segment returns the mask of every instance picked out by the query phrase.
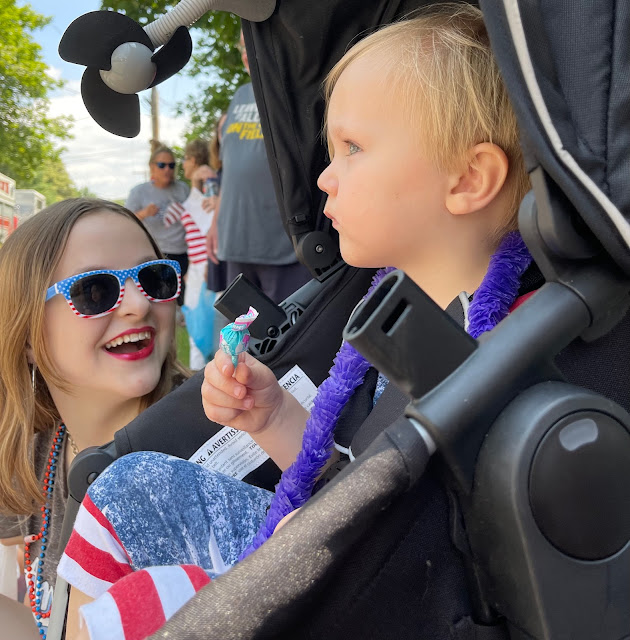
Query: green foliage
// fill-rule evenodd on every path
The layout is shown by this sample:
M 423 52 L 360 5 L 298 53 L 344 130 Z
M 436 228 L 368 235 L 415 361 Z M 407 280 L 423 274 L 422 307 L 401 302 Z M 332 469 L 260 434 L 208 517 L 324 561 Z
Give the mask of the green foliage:
M 41 163 L 35 171 L 32 180 L 19 186 L 23 188 L 32 188 L 36 190 L 46 197 L 47 206 L 64 199 L 74 197 L 87 197 L 91 198 L 96 196 L 85 187 L 78 189 L 70 177 L 63 163 L 59 157 L 54 157 Z
M 18 7 L 15 0 L 0 0 L 0 101 L 0 171 L 14 178 L 20 188 L 32 181 L 39 166 L 48 161 L 58 160 L 60 151 L 54 143 L 69 137 L 68 131 L 71 120 L 67 118 L 50 118 L 48 114 L 48 95 L 51 90 L 61 86 L 60 82 L 54 80 L 46 74 L 47 66 L 41 57 L 41 48 L 31 37 L 30 33 L 47 25 L 50 19 L 34 12 L 29 6 Z
M 189 364 L 190 356 L 190 350 L 189 335 L 185 327 L 177 326 L 176 329 L 176 348 L 177 358 L 186 368 Z
M 188 140 L 199 137 L 210 138 L 215 124 L 223 111 L 225 111 L 236 89 L 241 85 L 249 81 L 249 76 L 244 70 L 239 52 L 236 47 L 239 40 L 240 28 L 240 19 L 231 13 L 220 12 L 209 12 L 194 25 L 191 31 L 194 43 L 193 57 L 183 72 L 197 79 L 198 94 L 188 96 L 179 107 L 179 113 L 187 112 L 191 114 L 191 129 L 186 136 Z M 102 7 L 124 13 L 144 26 L 164 15 L 167 11 L 177 5 L 177 0 L 103 0 Z

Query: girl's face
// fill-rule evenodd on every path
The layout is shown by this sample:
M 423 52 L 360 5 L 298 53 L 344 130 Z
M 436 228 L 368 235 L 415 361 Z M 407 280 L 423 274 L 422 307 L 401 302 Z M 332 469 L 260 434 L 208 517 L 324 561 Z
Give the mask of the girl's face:
M 195 170 L 198 166 L 196 161 L 193 156 L 185 155 L 182 164 L 183 169 L 184 173 L 184 177 L 190 181 Z
M 123 299 L 119 307 L 104 317 L 89 319 L 76 316 L 63 296 L 58 294 L 45 303 L 44 340 L 57 374 L 70 386 L 70 393 L 79 400 L 104 398 L 111 404 L 141 397 L 151 392 L 159 383 L 162 367 L 174 337 L 175 301 L 153 303 L 146 298 L 131 280 L 127 280 Z M 119 270 L 133 267 L 157 257 L 146 235 L 140 227 L 121 215 L 107 210 L 102 210 L 84 216 L 77 221 L 70 234 L 61 260 L 51 278 L 50 285 L 74 275 L 93 270 L 106 269 Z M 112 348 L 112 340 L 133 333 L 145 333 L 144 347 L 152 344 L 152 349 L 142 349 L 142 357 L 137 358 L 138 344 L 126 343 Z
M 447 188 L 447 177 L 438 171 L 421 148 L 417 134 L 408 123 L 400 97 L 382 80 L 383 74 L 374 72 L 383 67 L 368 54 L 352 63 L 340 76 L 331 97 L 328 113 L 328 135 L 334 151 L 332 162 L 318 179 L 318 185 L 328 196 L 324 212 L 332 221 L 339 234 L 341 252 L 345 261 L 356 267 L 379 267 L 391 265 L 409 272 L 413 271 L 411 264 L 420 256 L 437 251 L 448 238 L 450 231 L 444 221 L 446 210 L 444 198 Z

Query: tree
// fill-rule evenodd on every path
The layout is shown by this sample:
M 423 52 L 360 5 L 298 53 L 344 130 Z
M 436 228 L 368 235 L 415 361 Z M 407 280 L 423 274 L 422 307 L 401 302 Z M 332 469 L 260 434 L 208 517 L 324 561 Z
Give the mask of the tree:
M 56 143 L 69 137 L 68 131 L 71 120 L 67 118 L 49 118 L 48 113 L 48 92 L 62 84 L 47 75 L 47 67 L 41 56 L 41 47 L 31 38 L 31 32 L 43 27 L 49 22 L 48 18 L 36 13 L 29 6 L 17 7 L 15 0 L 0 0 L 0 101 L 0 171 L 15 179 L 19 185 L 31 182 L 38 167 L 48 161 L 58 160 L 61 152 Z
M 58 156 L 45 161 L 37 168 L 31 181 L 23 186 L 34 189 L 46 197 L 47 206 L 63 199 L 75 197 L 96 197 L 85 187 L 78 189 L 70 177 L 62 161 Z
M 227 107 L 236 89 L 250 80 L 243 67 L 239 52 L 236 47 L 240 32 L 240 19 L 235 15 L 225 12 L 209 12 L 193 25 L 192 33 L 195 44 L 192 60 L 184 70 L 198 80 L 199 93 L 186 98 L 177 108 L 181 115 L 186 109 L 191 115 L 191 131 L 187 134 L 187 138 L 202 137 L 209 138 L 220 115 Z M 178 0 L 103 0 L 102 7 L 123 13 L 144 26 L 157 19 L 178 4 Z

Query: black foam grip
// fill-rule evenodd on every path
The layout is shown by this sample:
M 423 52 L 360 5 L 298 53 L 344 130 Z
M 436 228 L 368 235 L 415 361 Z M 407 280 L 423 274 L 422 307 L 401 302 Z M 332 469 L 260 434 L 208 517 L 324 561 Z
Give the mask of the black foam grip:
M 61 58 L 68 62 L 104 70 L 111 70 L 111 55 L 117 47 L 126 42 L 137 42 L 143 44 L 153 51 L 154 47 L 150 39 L 142 27 L 132 19 L 122 14 L 110 11 L 94 11 L 83 15 L 72 22 L 66 30 L 59 44 L 59 54 Z
M 103 128 L 111 133 L 122 137 L 133 138 L 140 132 L 140 108 L 138 95 L 121 94 L 112 90 L 103 81 L 97 68 L 87 68 L 83 75 L 81 86 L 82 97 L 88 111 L 94 120 Z
M 156 86 L 178 72 L 186 65 L 190 58 L 192 53 L 192 40 L 186 27 L 180 26 L 174 33 L 167 43 L 153 55 L 152 60 L 156 65 L 157 71 L 155 78 L 150 87 Z

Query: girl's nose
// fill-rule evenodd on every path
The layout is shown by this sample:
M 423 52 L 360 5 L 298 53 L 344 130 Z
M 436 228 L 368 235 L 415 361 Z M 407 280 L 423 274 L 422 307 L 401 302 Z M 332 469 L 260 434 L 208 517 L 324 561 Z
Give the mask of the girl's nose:
M 140 290 L 135 282 L 130 278 L 128 278 L 125 283 L 125 290 L 123 298 L 120 305 L 117 310 L 120 313 L 124 315 L 137 315 L 141 317 L 146 315 L 150 306 L 151 302 Z

